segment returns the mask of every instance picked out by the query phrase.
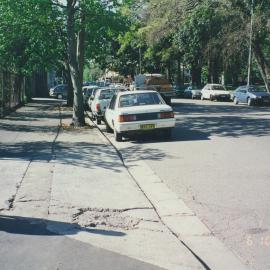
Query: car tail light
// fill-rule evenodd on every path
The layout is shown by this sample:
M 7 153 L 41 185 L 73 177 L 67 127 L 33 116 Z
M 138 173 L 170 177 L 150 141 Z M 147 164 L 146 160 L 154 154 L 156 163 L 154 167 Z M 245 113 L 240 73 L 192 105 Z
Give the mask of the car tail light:
M 129 122 L 136 121 L 137 117 L 136 119 L 136 115 L 120 115 L 119 118 L 119 122 Z
M 162 112 L 158 114 L 158 118 L 163 119 L 170 118 L 174 118 L 174 112 L 172 111 L 168 112 Z
M 97 104 L 96 105 L 96 110 L 99 111 L 100 111 L 101 108 L 99 103 Z

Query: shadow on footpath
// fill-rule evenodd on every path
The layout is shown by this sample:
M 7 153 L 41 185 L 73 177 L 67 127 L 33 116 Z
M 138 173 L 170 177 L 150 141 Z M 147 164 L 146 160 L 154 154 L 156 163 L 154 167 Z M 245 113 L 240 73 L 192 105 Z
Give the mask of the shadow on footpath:
M 86 142 L 58 142 L 54 143 L 45 141 L 36 141 L 34 142 L 27 142 L 7 144 L 0 144 L 0 159 L 17 159 L 48 162 L 54 158 L 52 153 L 56 153 L 56 162 L 60 164 L 76 166 L 90 169 L 101 168 L 118 172 L 122 172 L 123 165 L 113 147 L 103 144 L 97 144 Z M 166 154 L 157 149 L 151 148 L 144 149 L 143 146 L 138 145 L 126 150 L 126 153 L 130 159 L 135 160 L 145 159 L 158 160 L 165 158 Z
M 14 216 L 0 215 L 0 231 L 3 231 L 7 233 L 14 234 L 32 235 L 43 236 L 53 236 L 70 235 L 74 235 L 81 231 L 87 232 L 89 233 L 102 235 L 106 236 L 110 236 L 121 237 L 126 235 L 125 233 L 116 231 L 109 230 L 91 229 L 83 227 L 77 224 L 48 220 L 44 219 Z
M 29 133 L 35 132 L 40 133 L 55 133 L 57 130 L 57 125 L 53 125 L 49 126 L 45 125 L 32 125 L 22 124 L 6 123 L 2 123 L 4 122 L 0 123 L 0 131 L 22 132 Z M 9 120 L 12 122 L 15 120 L 13 120 Z M 20 120 L 16 120 L 17 121 L 22 121 Z M 24 119 L 23 121 L 25 121 Z

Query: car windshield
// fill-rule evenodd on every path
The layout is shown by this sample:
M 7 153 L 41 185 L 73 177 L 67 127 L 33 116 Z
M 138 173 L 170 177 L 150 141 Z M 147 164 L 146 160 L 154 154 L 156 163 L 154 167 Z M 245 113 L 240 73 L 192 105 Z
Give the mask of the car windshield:
M 227 90 L 221 85 L 213 85 L 212 88 L 214 90 Z
M 99 99 L 99 100 L 110 99 L 111 99 L 114 94 L 114 91 L 112 90 L 103 90 L 100 92 Z
M 266 88 L 263 86 L 259 87 L 251 87 L 249 88 L 249 92 L 267 92 Z
M 119 103 L 119 107 L 128 107 L 137 106 L 150 105 L 154 105 L 163 104 L 163 102 L 162 100 L 157 93 L 150 92 L 152 93 L 138 93 L 123 95 L 120 98 Z

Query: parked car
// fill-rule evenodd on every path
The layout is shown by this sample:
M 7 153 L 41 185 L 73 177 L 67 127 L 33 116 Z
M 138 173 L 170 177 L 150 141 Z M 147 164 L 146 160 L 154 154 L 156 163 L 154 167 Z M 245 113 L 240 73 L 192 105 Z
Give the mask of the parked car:
M 59 84 L 61 85 L 58 85 L 54 87 L 50 88 L 49 93 L 50 96 L 59 99 L 67 98 L 68 92 L 68 85 L 64 84 Z
M 184 92 L 184 97 L 187 98 L 195 99 L 197 98 L 201 98 L 201 91 L 203 90 L 199 89 L 195 89 L 191 86 L 190 86 L 186 88 Z
M 88 107 L 88 101 L 91 96 L 93 93 L 93 91 L 98 89 L 98 87 L 96 86 L 91 85 L 89 86 L 83 86 L 82 90 L 83 96 L 84 105 L 87 109 Z
M 250 106 L 255 105 L 270 105 L 270 95 L 264 87 L 250 86 L 239 86 L 235 91 L 233 95 L 233 100 L 236 105 L 239 103 L 246 103 Z
M 226 89 L 224 85 L 218 84 L 208 84 L 206 85 L 205 85 L 201 92 L 201 100 L 208 99 L 212 100 L 210 101 L 217 100 L 230 100 L 230 94 Z
M 90 97 L 89 97 L 87 102 L 88 104 L 88 108 L 91 113 L 91 105 L 95 97 L 95 95 L 97 91 L 99 88 L 95 88 L 95 90 L 94 88 Z
M 163 131 L 166 138 L 170 138 L 172 129 L 175 125 L 175 120 L 174 113 L 171 106 L 167 105 L 161 96 L 157 91 L 147 90 L 137 90 L 139 91 L 121 92 L 114 95 L 108 107 L 105 112 L 105 122 L 107 131 L 114 131 L 115 141 L 122 141 L 123 136 L 131 133 L 144 132 L 159 130 Z
M 90 104 L 91 108 L 92 116 L 93 120 L 97 120 L 97 124 L 101 124 L 101 120 L 102 122 L 104 119 L 104 114 L 106 109 L 109 104 L 111 99 L 115 93 L 115 91 L 109 88 L 103 88 L 96 90 L 95 94 Z
M 184 97 L 184 90 L 186 89 L 181 88 L 176 85 L 173 85 L 173 90 L 175 91 L 176 95 L 176 97 Z

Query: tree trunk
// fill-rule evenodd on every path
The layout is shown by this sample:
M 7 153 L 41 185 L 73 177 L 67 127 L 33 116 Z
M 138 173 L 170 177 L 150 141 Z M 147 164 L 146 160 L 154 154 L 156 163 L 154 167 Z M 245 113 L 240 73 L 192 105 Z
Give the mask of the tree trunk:
M 64 71 L 66 82 L 68 86 L 67 102 L 67 106 L 72 107 L 73 107 L 74 96 L 73 83 L 72 85 L 71 75 L 69 67 L 69 65 L 65 66 L 65 71 Z
M 194 85 L 196 87 L 200 87 L 201 85 L 201 74 L 202 68 L 198 65 L 192 65 L 192 85 Z
M 83 104 L 82 87 L 81 78 L 78 61 L 77 60 L 77 50 L 75 32 L 75 8 L 76 0 L 67 0 L 67 31 L 68 53 L 68 57 L 71 79 L 74 91 L 73 117 L 73 122 L 74 126 L 85 126 L 85 121 Z
M 84 10 L 81 10 L 80 23 L 81 27 L 78 33 L 77 40 L 77 59 L 79 71 L 80 76 L 80 80 L 81 86 L 83 83 L 83 75 L 84 67 L 85 49 L 85 15 L 83 11 Z
M 171 84 L 172 82 L 172 72 L 171 61 L 168 61 L 166 66 L 168 67 L 166 67 L 167 73 L 167 79 Z
M 180 59 L 177 59 L 177 79 L 176 77 L 177 82 L 177 86 L 180 87 L 182 86 L 181 71 L 181 63 Z
M 253 48 L 254 56 L 263 79 L 268 92 L 270 92 L 270 68 L 266 61 L 266 60 L 260 45 L 259 43 L 255 41 L 253 44 Z

